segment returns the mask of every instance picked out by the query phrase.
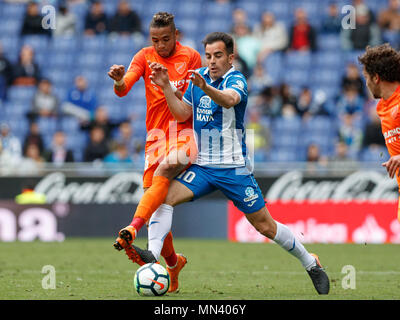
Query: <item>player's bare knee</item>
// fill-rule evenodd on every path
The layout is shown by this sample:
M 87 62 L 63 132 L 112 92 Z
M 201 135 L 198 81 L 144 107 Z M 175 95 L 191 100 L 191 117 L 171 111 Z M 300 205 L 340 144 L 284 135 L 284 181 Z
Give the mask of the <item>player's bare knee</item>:
M 166 177 L 171 180 L 183 170 L 182 165 L 180 164 L 161 163 L 158 167 L 155 173 L 155 175 L 163 176 Z
M 254 224 L 253 225 L 258 232 L 266 237 L 270 239 L 273 239 L 275 236 L 276 232 L 276 228 L 274 228 L 274 225 L 267 220 L 262 220 L 264 221 L 257 222 Z

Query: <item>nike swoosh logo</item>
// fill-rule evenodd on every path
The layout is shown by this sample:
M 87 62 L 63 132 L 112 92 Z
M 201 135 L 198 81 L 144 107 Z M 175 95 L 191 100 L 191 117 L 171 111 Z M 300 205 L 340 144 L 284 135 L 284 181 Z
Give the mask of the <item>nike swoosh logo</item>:
M 160 286 L 160 290 L 163 290 L 165 286 L 164 284 L 153 279 L 149 278 L 148 277 L 149 280 Z

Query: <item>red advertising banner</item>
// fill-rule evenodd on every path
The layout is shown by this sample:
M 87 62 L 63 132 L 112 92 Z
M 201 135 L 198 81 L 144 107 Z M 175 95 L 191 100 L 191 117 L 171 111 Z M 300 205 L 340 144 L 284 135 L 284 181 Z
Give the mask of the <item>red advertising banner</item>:
M 355 201 L 347 202 L 326 201 L 322 202 L 302 201 L 275 201 L 267 203 L 267 208 L 274 219 L 288 226 L 302 243 L 400 243 L 400 223 L 397 219 L 398 202 L 379 201 L 375 202 L 367 201 L 359 202 Z M 268 242 L 269 240 L 257 232 L 247 220 L 244 214 L 239 211 L 230 201 L 228 207 L 228 237 L 230 241 L 249 242 Z

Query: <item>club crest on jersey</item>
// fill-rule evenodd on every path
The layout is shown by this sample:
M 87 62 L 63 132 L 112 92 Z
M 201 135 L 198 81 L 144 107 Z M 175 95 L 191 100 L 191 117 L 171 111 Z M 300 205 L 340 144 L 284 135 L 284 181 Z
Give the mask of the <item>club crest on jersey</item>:
M 399 104 L 393 108 L 391 112 L 391 117 L 394 119 L 396 119 L 399 113 L 399 107 L 400 105 Z
M 259 196 L 260 195 L 256 194 L 253 187 L 247 187 L 245 191 L 247 198 L 244 198 L 244 202 L 253 202 L 248 206 L 252 206 L 255 202 L 255 198 L 256 200 Z
M 232 86 L 233 87 L 234 87 L 242 91 L 244 91 L 244 85 L 243 81 L 239 80 L 237 80 L 235 85 L 234 83 Z
M 201 97 L 201 98 L 199 102 L 199 106 L 197 107 L 202 108 L 207 108 L 205 109 L 211 108 L 211 98 L 208 96 L 205 96 Z
M 175 63 L 175 68 L 176 70 L 179 74 L 183 74 L 185 72 L 186 66 L 186 62 L 178 62 L 180 63 Z

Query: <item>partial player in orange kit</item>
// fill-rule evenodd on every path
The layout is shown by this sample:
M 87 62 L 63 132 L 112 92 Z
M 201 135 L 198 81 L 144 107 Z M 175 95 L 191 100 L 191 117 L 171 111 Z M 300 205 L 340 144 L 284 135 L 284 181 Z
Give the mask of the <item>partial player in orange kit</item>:
M 160 206 L 162 207 L 167 194 L 170 181 L 195 160 L 197 150 L 192 131 L 192 119 L 182 122 L 177 122 L 170 112 L 162 90 L 150 80 L 151 71 L 148 65 L 156 61 L 168 68 L 168 72 L 175 95 L 180 99 L 188 86 L 189 80 L 188 70 L 196 69 L 201 67 L 201 57 L 197 51 L 176 41 L 177 32 L 173 15 L 165 12 L 159 12 L 153 16 L 150 26 L 150 37 L 153 45 L 143 48 L 134 56 L 126 73 L 123 65 L 113 65 L 110 69 L 108 74 L 114 81 L 114 92 L 121 97 L 125 96 L 142 76 L 145 82 L 147 107 L 146 122 L 147 134 L 145 152 L 145 168 L 143 178 L 143 185 L 145 192 L 139 203 L 130 225 L 120 230 L 114 246 L 118 250 L 124 249 L 131 260 L 141 265 L 145 263 L 136 252 L 140 249 L 132 244 L 138 232 Z M 172 241 L 172 235 L 170 231 L 165 237 L 164 244 L 161 254 L 165 259 L 171 279 L 170 292 L 175 292 L 178 288 L 178 274 L 187 261 L 183 255 L 175 253 Z M 152 228 L 157 228 L 156 224 L 149 227 L 149 235 Z M 170 208 L 162 208 L 166 211 Z
M 367 47 L 366 52 L 358 58 L 364 68 L 363 71 L 366 81 L 366 85 L 375 99 L 381 98 L 377 105 L 377 112 L 381 122 L 382 131 L 388 151 L 390 155 L 390 159 L 382 164 L 386 169 L 391 179 L 396 177 L 400 192 L 400 155 L 400 53 L 387 44 L 374 47 Z M 399 200 L 398 215 L 398 219 L 400 222 L 400 202 Z

